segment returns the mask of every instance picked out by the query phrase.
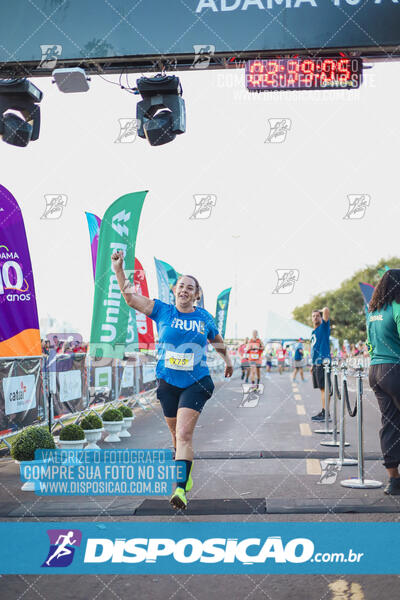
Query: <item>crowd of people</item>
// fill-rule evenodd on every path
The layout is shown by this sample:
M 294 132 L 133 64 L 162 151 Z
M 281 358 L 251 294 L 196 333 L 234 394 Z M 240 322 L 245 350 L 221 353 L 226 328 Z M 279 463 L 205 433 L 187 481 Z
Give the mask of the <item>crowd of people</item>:
M 52 350 L 57 354 L 87 353 L 88 343 L 85 343 L 78 340 L 74 340 L 73 336 L 66 334 L 68 336 L 67 339 L 58 337 L 57 335 L 52 336 L 48 339 L 41 339 L 42 354 L 49 356 Z

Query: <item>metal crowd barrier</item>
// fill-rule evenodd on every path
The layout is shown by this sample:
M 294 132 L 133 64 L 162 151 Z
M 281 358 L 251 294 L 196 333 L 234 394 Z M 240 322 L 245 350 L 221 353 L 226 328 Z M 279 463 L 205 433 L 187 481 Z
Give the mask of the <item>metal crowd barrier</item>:
M 330 374 L 330 363 L 329 359 L 324 359 L 323 363 L 324 371 L 324 385 L 325 407 L 325 429 L 320 429 L 314 430 L 314 433 L 327 435 L 332 433 L 332 431 L 329 427 L 329 404 L 330 396 L 332 396 L 332 386 Z
M 339 388 L 339 365 L 337 360 L 333 360 L 331 367 L 328 359 L 324 364 L 325 390 L 325 429 L 315 430 L 315 433 L 332 435 L 332 439 L 328 441 L 322 441 L 320 445 L 338 447 L 339 453 L 337 458 L 327 459 L 326 463 L 341 466 L 358 466 L 358 474 L 356 478 L 345 479 L 340 482 L 343 487 L 365 489 L 380 488 L 383 482 L 365 479 L 364 450 L 363 411 L 363 385 L 362 380 L 365 375 L 366 363 L 369 367 L 369 359 L 363 357 L 356 361 L 354 357 L 345 361 L 340 368 L 342 376 L 341 383 L 341 392 Z M 357 459 L 345 457 L 345 447 L 349 446 L 345 435 L 346 425 L 345 420 L 346 412 L 351 419 L 357 417 Z M 350 403 L 347 382 L 348 372 L 351 368 L 356 379 L 356 401 L 353 408 Z M 337 420 L 337 403 L 338 399 L 340 403 L 339 430 Z M 332 408 L 332 429 L 329 428 L 330 408 Z M 330 371 L 333 375 L 333 386 L 330 379 Z M 332 395 L 332 403 L 329 402 Z
M 364 368 L 360 363 L 356 369 L 357 393 L 357 398 L 355 410 L 352 415 L 355 416 L 354 412 L 356 412 L 357 416 L 358 444 L 358 477 L 340 481 L 341 485 L 344 487 L 364 489 L 380 488 L 382 486 L 382 482 L 374 480 L 365 479 L 364 461 L 363 432 L 363 401 L 362 403 L 363 391 L 362 380 Z
M 91 412 L 101 414 L 110 407 L 115 407 L 123 403 L 133 408 L 137 406 L 145 410 L 149 410 L 156 388 L 156 380 L 148 379 L 143 377 L 144 373 L 155 362 L 142 362 L 142 357 L 137 359 L 137 363 L 130 364 L 129 359 L 122 361 L 116 360 L 111 367 L 111 388 L 107 387 L 108 393 L 100 391 L 105 389 L 100 386 L 91 385 L 96 367 L 92 359 L 86 355 L 85 367 L 81 369 L 82 397 L 69 402 L 60 399 L 60 382 L 58 381 L 57 360 L 69 359 L 67 355 L 59 355 L 54 363 L 53 368 L 49 368 L 49 361 L 46 355 L 35 357 L 20 357 L 0 358 L 0 361 L 9 361 L 14 364 L 17 361 L 31 361 L 35 359 L 40 362 L 40 390 L 36 392 L 36 407 L 30 411 L 36 410 L 37 414 L 30 412 L 27 425 L 41 426 L 47 425 L 50 431 L 54 432 L 56 428 L 65 426 L 64 421 L 79 423 L 83 417 Z M 217 382 L 224 379 L 225 364 L 220 356 L 213 351 L 209 366 L 210 374 Z M 0 435 L 0 442 L 4 443 L 10 451 L 11 446 L 7 439 L 25 428 L 24 424 L 20 427 L 16 426 Z M 126 367 L 133 369 L 133 383 L 124 389 L 123 385 L 124 371 Z M 58 410 L 66 408 L 64 413 L 54 414 L 54 407 L 55 393 L 57 397 Z M 235 368 L 241 363 L 236 357 L 231 357 Z M 0 401 L 0 416 L 3 409 Z M 79 405 L 79 410 L 74 410 L 75 405 Z M 13 365 L 6 367 L 11 369 Z M 96 397 L 96 389 L 99 390 Z

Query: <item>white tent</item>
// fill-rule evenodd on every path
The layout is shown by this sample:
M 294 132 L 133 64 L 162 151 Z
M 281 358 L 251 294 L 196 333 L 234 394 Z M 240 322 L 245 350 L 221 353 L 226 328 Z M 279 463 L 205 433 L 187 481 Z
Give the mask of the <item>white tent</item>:
M 300 337 L 304 340 L 310 340 L 313 329 L 310 327 L 290 318 L 286 318 L 269 310 L 267 317 L 267 322 L 264 339 L 265 342 L 280 341 L 278 342 L 297 341 Z M 338 341 L 331 336 L 331 343 L 336 347 L 338 347 Z
M 312 328 L 299 322 L 289 318 L 286 318 L 269 310 L 267 317 L 267 321 L 265 333 L 265 341 L 296 341 L 300 338 L 307 340 L 311 340 Z

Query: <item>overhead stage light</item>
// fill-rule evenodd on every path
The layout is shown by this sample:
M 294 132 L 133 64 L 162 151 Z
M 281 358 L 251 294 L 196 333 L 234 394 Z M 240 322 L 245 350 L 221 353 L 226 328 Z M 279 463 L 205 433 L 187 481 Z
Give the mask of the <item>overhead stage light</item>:
M 52 75 L 53 79 L 53 83 L 56 83 L 59 90 L 65 93 L 70 93 L 85 92 L 89 90 L 89 84 L 90 78 L 86 74 L 85 70 L 79 67 L 75 67 L 73 68 L 61 68 L 53 70 Z
M 40 129 L 40 108 L 38 104 L 42 100 L 43 94 L 33 83 L 26 79 L 10 79 L 8 80 L 0 80 L 0 135 L 4 141 L 14 146 L 25 147 L 30 141 L 38 140 Z M 22 117 L 17 114 L 18 112 Z
M 178 77 L 174 76 L 157 75 L 151 78 L 143 77 L 137 80 L 137 87 L 143 99 L 137 105 L 137 111 L 136 116 L 139 124 L 138 133 L 139 137 L 146 138 L 152 146 L 156 146 L 165 144 L 175 139 L 176 135 L 184 133 L 186 129 L 186 122 L 185 103 L 182 97 L 182 87 Z

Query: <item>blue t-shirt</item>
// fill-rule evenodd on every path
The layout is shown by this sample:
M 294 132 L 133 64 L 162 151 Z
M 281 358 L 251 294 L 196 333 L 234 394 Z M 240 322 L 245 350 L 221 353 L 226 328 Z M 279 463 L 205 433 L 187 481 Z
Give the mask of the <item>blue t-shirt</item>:
M 300 343 L 298 343 L 295 350 L 294 359 L 295 361 L 299 361 L 302 360 L 303 356 L 303 345 Z
M 330 359 L 330 321 L 321 320 L 323 321 L 318 327 L 313 330 L 311 338 L 311 352 L 312 364 L 322 364 L 324 359 Z
M 157 349 L 158 359 L 156 371 L 157 378 L 165 380 L 169 384 L 182 388 L 186 388 L 209 374 L 206 359 L 207 340 L 213 340 L 219 333 L 211 314 L 203 308 L 197 307 L 190 313 L 183 313 L 178 310 L 175 305 L 165 303 L 156 299 L 150 318 L 156 322 L 159 338 Z

